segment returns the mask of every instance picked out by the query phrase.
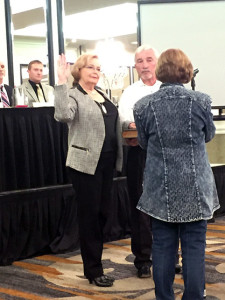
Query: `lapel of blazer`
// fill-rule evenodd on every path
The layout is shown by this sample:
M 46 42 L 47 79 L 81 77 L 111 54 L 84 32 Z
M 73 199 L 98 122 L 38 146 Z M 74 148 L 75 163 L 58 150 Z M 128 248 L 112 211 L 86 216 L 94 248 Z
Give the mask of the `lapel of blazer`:
M 38 102 L 38 99 L 36 94 L 33 88 L 29 82 L 27 81 L 25 84 L 26 93 L 30 95 L 30 96 L 34 101 Z
M 40 84 L 42 85 L 42 88 L 46 102 L 48 102 L 48 86 L 44 84 Z

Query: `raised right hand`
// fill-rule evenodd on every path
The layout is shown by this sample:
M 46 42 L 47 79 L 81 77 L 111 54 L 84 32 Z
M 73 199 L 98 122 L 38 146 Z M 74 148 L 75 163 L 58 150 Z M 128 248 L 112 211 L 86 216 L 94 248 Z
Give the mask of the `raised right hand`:
M 67 83 L 69 77 L 71 73 L 70 68 L 70 64 L 66 62 L 66 58 L 64 54 L 60 54 L 58 59 L 57 66 L 58 82 L 58 84 L 63 84 Z

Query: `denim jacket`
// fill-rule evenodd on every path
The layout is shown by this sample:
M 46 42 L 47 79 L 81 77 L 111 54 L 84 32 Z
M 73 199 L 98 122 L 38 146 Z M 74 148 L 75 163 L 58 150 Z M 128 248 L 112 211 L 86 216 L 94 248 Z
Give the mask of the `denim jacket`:
M 188 222 L 200 220 L 206 220 L 212 218 L 213 212 L 220 207 L 213 174 L 208 159 L 205 143 L 210 141 L 215 136 L 215 128 L 211 111 L 211 101 L 209 96 L 205 94 L 187 89 L 181 84 L 162 84 L 160 90 L 139 100 L 134 107 L 134 117 L 138 132 L 139 143 L 142 148 L 147 150 L 147 156 L 144 174 L 143 192 L 138 204 L 137 208 L 155 218 L 168 222 Z

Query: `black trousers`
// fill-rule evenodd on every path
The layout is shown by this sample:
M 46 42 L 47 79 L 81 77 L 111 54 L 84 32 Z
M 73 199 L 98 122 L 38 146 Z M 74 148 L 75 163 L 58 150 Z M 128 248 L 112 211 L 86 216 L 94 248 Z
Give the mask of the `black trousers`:
M 110 218 L 112 214 L 112 196 L 113 172 L 115 159 L 115 155 L 112 153 L 102 153 L 98 163 L 96 171 L 94 175 L 91 175 L 79 172 L 73 169 L 69 169 L 72 182 L 76 194 L 78 206 L 78 218 L 81 254 L 84 268 L 84 275 L 91 280 L 104 274 L 101 260 L 103 248 L 103 231 L 107 221 L 110 222 Z
M 129 147 L 127 157 L 127 178 L 128 190 L 131 208 L 131 246 L 132 252 L 135 257 L 134 264 L 138 269 L 144 265 L 151 266 L 152 263 L 150 258 L 152 250 L 152 241 L 151 220 L 150 216 L 138 210 L 136 207 L 143 190 L 143 175 L 145 164 L 146 156 L 146 152 L 139 146 Z

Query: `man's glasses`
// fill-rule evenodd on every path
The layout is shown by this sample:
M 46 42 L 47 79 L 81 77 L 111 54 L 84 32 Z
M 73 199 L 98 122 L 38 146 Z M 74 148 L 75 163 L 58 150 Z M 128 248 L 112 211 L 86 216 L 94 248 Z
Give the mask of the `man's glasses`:
M 94 71 L 101 72 L 101 68 L 99 67 L 97 67 L 90 65 L 84 67 L 84 68 Z

